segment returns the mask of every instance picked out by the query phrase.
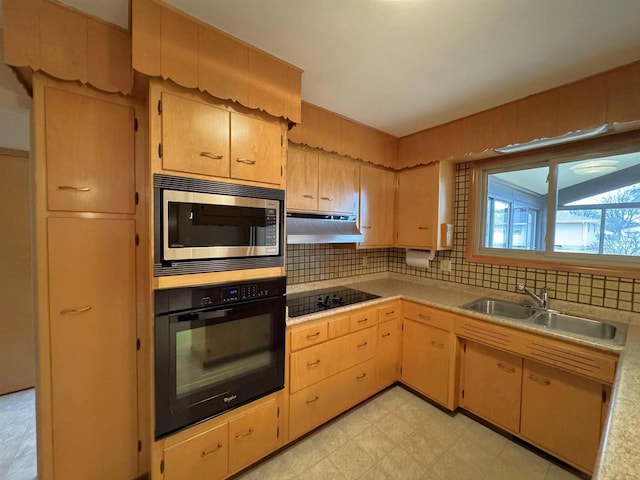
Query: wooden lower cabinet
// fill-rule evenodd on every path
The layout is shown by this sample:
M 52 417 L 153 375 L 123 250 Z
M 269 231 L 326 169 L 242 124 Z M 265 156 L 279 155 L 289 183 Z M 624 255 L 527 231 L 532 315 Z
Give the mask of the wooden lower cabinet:
M 449 398 L 450 354 L 450 332 L 409 319 L 405 318 L 403 330 L 402 355 L 402 382 L 406 384 L 439 403 L 447 406 Z
M 260 407 L 229 420 L 229 472 L 233 473 L 247 466 L 277 448 L 279 433 L 278 421 L 279 409 L 276 401 L 273 400 Z
M 541 447 L 569 463 L 587 472 L 593 471 L 600 438 L 603 403 L 603 385 L 599 382 L 529 360 L 525 358 L 523 372 L 521 426 L 520 435 L 527 440 Z
M 219 480 L 237 472 L 277 449 L 281 444 L 279 426 L 280 405 L 277 398 L 272 397 L 265 402 L 259 399 L 260 405 L 254 408 L 244 407 L 240 413 L 234 416 L 234 412 L 225 415 L 219 420 L 211 420 L 211 427 L 202 429 L 193 435 L 176 434 L 184 436 L 174 443 L 170 442 L 163 450 L 163 480 Z
M 229 453 L 228 430 L 228 423 L 224 423 L 164 450 L 164 480 L 201 479 L 216 480 L 225 478 L 228 472 L 227 458 Z
M 376 358 L 377 368 L 377 388 L 382 389 L 394 383 L 398 377 L 399 358 L 401 343 L 401 339 L 400 322 L 399 317 L 379 323 L 378 331 L 378 349 Z
M 522 381 L 522 369 L 523 359 L 518 356 L 474 342 L 467 341 L 464 346 L 461 386 L 461 406 L 470 411 L 503 428 L 512 432 L 518 432 L 520 423 L 520 412 Z

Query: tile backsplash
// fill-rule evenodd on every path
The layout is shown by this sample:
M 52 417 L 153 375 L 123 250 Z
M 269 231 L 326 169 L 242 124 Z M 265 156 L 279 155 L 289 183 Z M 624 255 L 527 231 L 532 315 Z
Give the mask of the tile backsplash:
M 468 192 L 470 175 L 468 164 L 462 163 L 457 165 L 454 250 L 438 252 L 430 267 L 425 269 L 408 266 L 405 261 L 405 250 L 396 248 L 376 249 L 356 249 L 352 244 L 340 245 L 287 245 L 287 275 L 289 284 L 312 282 L 373 273 L 388 272 L 397 273 L 461 284 L 514 292 L 516 282 L 521 281 L 537 291 L 546 286 L 549 290 L 549 298 L 640 313 L 640 280 L 634 279 L 529 268 L 519 268 L 467 262 L 465 258 L 469 201 Z M 451 272 L 441 271 L 441 263 L 443 259 L 451 260 Z

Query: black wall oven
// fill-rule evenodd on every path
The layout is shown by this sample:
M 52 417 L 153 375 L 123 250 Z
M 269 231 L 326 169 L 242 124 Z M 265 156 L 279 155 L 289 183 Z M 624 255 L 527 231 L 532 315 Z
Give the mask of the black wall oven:
M 155 291 L 155 386 L 156 412 L 155 435 L 158 438 L 225 412 L 283 388 L 284 384 L 285 302 L 286 277 L 262 280 Z
M 159 276 L 272 267 L 282 267 L 284 263 L 284 190 L 242 185 L 158 174 L 154 174 L 154 275 Z

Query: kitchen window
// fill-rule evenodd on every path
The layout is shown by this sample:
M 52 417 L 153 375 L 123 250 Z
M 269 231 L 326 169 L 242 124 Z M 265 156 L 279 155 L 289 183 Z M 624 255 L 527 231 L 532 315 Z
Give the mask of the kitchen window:
M 472 165 L 471 206 L 469 220 L 470 233 L 467 244 L 467 259 L 474 262 L 607 274 L 638 277 L 640 264 L 640 134 L 630 133 L 608 138 L 485 161 Z

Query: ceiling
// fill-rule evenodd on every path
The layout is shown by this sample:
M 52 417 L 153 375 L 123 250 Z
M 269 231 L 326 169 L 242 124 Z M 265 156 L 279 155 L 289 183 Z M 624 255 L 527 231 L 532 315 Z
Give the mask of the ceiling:
M 166 0 L 169 4 L 303 69 L 302 96 L 304 100 L 394 135 L 402 136 L 640 59 L 640 0 L 271 0 Z M 128 27 L 128 0 L 59 0 L 66 4 L 124 27 Z

